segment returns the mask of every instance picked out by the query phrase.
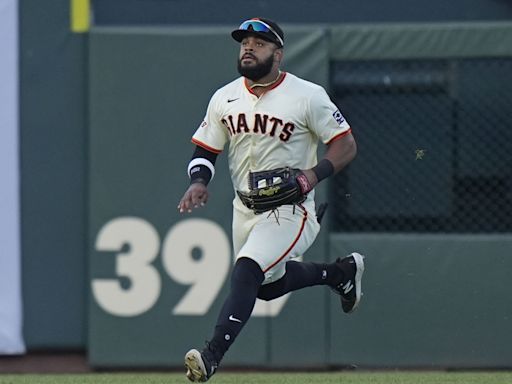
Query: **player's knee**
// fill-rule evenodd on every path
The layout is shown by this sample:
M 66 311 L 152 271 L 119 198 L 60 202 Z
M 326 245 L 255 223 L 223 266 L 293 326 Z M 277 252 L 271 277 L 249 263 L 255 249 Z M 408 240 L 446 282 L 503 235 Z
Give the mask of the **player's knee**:
M 263 285 L 259 289 L 257 297 L 262 300 L 266 301 L 270 301 L 282 296 L 286 292 L 287 278 L 287 274 L 280 279 L 274 282 L 269 284 Z
M 262 300 L 265 301 L 270 301 L 276 298 L 274 293 L 265 286 L 262 286 L 258 292 L 257 298 Z
M 231 277 L 231 282 L 232 286 L 243 284 L 243 285 L 250 284 L 261 284 L 264 279 L 264 274 L 261 269 L 259 265 L 253 260 L 246 257 L 242 257 L 237 260 L 234 267 Z

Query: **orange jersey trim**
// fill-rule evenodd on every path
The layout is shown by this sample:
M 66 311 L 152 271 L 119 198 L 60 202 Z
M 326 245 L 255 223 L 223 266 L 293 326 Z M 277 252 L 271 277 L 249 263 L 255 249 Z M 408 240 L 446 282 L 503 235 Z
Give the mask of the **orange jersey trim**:
M 276 83 L 272 84 L 272 85 L 269 89 L 265 91 L 265 93 L 275 88 L 281 84 L 284 80 L 287 74 L 287 72 L 281 72 L 281 77 Z M 244 78 L 244 84 L 248 92 L 252 94 L 257 96 L 255 92 L 254 93 L 252 89 L 250 89 L 247 78 Z
M 279 258 L 263 271 L 265 273 L 267 272 L 280 262 L 283 258 L 285 258 L 295 245 L 299 239 L 304 229 L 307 219 L 307 212 L 300 204 L 299 206 L 304 210 L 304 214 L 301 226 L 299 232 L 296 237 L 292 243 L 288 248 Z
M 192 138 L 191 141 L 193 143 L 207 150 L 216 154 L 220 154 L 222 151 L 209 146 L 206 144 L 196 139 Z
M 335 136 L 329 140 L 326 144 L 327 145 L 328 145 L 333 142 L 352 132 L 352 130 L 350 127 L 348 130 L 341 133 Z

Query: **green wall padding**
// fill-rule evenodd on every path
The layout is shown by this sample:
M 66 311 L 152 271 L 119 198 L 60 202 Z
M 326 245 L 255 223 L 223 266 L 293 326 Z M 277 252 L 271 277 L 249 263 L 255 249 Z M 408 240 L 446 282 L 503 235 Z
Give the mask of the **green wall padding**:
M 330 49 L 332 60 L 356 60 L 401 59 L 470 58 L 493 57 L 512 57 L 512 22 L 482 22 L 460 23 L 421 23 L 409 24 L 405 23 L 383 24 L 364 24 L 334 25 L 330 27 L 331 36 Z
M 386 234 L 331 234 L 330 239 L 331 258 L 356 251 L 366 255 L 366 269 L 363 290 L 364 294 L 360 309 L 354 315 L 342 320 L 340 311 L 331 313 L 331 321 L 341 321 L 340 326 L 333 328 L 331 351 L 331 363 L 336 364 L 351 364 L 359 366 L 386 368 L 407 367 L 418 368 L 444 367 L 475 368 L 488 368 L 511 367 L 512 358 L 510 325 L 512 318 L 512 303 L 508 297 L 512 264 L 512 235 L 430 235 Z

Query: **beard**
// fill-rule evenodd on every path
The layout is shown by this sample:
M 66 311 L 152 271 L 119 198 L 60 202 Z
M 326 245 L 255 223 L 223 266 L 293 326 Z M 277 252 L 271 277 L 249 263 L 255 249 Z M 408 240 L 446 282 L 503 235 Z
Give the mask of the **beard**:
M 241 62 L 242 60 L 240 57 L 238 60 L 237 67 L 239 74 L 253 81 L 257 81 L 270 73 L 272 69 L 273 63 L 273 54 L 265 60 L 261 62 L 257 62 L 255 66 L 242 66 Z

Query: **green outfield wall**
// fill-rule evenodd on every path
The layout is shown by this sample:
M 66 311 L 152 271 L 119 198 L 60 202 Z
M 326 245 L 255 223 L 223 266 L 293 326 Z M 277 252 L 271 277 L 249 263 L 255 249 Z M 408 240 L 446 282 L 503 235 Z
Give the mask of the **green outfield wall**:
M 22 266 L 23 320 L 23 333 L 28 350 L 55 349 L 83 349 L 86 344 L 86 301 L 87 292 L 86 266 L 88 257 L 86 243 L 86 221 L 87 115 L 87 35 L 71 33 L 69 25 L 69 0 L 58 0 L 47 2 L 35 0 L 19 0 L 20 26 L 20 151 Z
M 89 37 L 88 243 L 89 265 L 88 345 L 89 362 L 96 367 L 168 367 L 181 365 L 184 352 L 209 338 L 227 287 L 233 256 L 231 250 L 231 201 L 233 196 L 224 153 L 220 156 L 208 206 L 188 216 L 180 216 L 175 208 L 187 184 L 186 167 L 193 149 L 189 139 L 202 119 L 208 101 L 215 89 L 237 76 L 235 69 L 237 50 L 226 28 L 94 28 Z M 324 288 L 302 290 L 272 304 L 258 303 L 252 318 L 225 359 L 228 366 L 300 367 L 357 366 L 368 367 L 493 367 L 512 366 L 512 352 L 507 329 L 512 310 L 502 291 L 507 283 L 512 241 L 509 235 L 349 234 L 330 233 L 327 222 L 315 245 L 304 257 L 309 260 L 326 261 L 356 250 L 368 255 L 363 304 L 358 312 L 348 317 L 341 312 L 337 298 Z M 393 42 L 396 27 L 331 28 L 327 26 L 287 27 L 287 45 L 284 69 L 329 88 L 330 60 L 387 58 L 386 52 L 380 51 L 381 41 Z M 402 30 L 412 45 L 404 56 L 415 57 L 438 56 L 438 45 L 424 43 L 442 38 L 447 48 L 461 39 L 472 41 L 482 32 L 478 28 L 452 26 L 441 32 L 424 26 L 422 32 Z M 511 54 L 506 47 L 481 47 L 477 41 L 461 50 L 453 48 L 453 56 L 482 57 Z M 368 44 L 345 46 L 342 36 L 347 36 L 347 45 L 359 37 Z M 326 190 L 320 189 L 318 200 L 326 200 Z M 485 29 L 486 42 L 496 37 Z M 499 24 L 496 34 L 501 35 L 504 26 Z
M 333 364 L 341 362 L 360 366 L 383 367 L 440 367 L 483 368 L 510 367 L 512 359 L 510 328 L 512 306 L 506 294 L 512 262 L 512 235 L 432 235 L 410 234 L 362 234 L 333 234 L 329 237 L 331 258 L 356 250 L 366 255 L 367 271 L 365 275 L 363 305 L 353 316 L 341 318 L 338 311 L 331 311 L 330 321 L 334 324 L 331 340 L 330 359 Z

